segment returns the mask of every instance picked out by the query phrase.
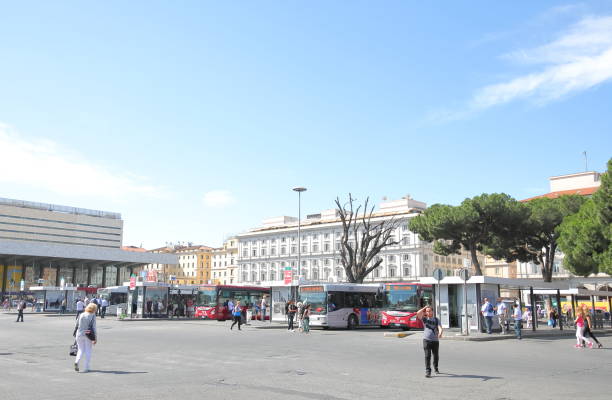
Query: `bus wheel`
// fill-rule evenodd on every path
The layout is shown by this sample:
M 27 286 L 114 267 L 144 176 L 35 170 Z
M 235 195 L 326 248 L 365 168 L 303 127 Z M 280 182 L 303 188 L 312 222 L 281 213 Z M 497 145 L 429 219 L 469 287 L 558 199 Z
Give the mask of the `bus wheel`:
M 356 317 L 355 315 L 351 315 L 348 320 L 347 327 L 347 329 L 351 330 L 356 328 L 358 326 L 358 322 Z

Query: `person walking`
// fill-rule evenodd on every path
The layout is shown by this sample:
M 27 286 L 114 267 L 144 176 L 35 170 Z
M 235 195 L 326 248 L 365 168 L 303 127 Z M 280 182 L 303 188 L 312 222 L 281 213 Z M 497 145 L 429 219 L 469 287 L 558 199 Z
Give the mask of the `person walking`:
M 85 311 L 78 318 L 73 335 L 75 336 L 78 349 L 74 365 L 75 371 L 79 372 L 79 364 L 83 356 L 85 365 L 82 371 L 84 373 L 89 372 L 92 348 L 97 342 L 96 316 L 97 306 L 92 302 L 85 307 Z
M 310 330 L 310 326 L 309 324 L 311 308 L 310 304 L 305 304 L 304 307 L 302 319 L 303 323 L 303 333 L 304 333 L 308 334 Z
M 425 367 L 426 373 L 425 377 L 430 378 L 431 376 L 431 356 L 433 352 L 433 364 L 435 373 L 439 375 L 439 340 L 442 336 L 443 330 L 437 317 L 434 316 L 432 306 L 425 306 L 417 312 L 417 318 L 422 321 L 424 326 L 423 335 L 423 347 L 425 355 Z
M 293 332 L 294 332 L 294 320 L 297 310 L 297 306 L 295 305 L 293 300 L 290 300 L 288 306 L 287 310 L 288 320 L 288 331 Z
M 484 303 L 481 308 L 481 314 L 483 315 L 487 334 L 491 334 L 492 332 L 492 321 L 494 314 L 494 309 L 493 305 L 489 302 L 488 298 L 484 298 L 483 301 Z
M 18 314 L 16 322 L 24 322 L 23 318 L 24 316 L 24 314 L 23 313 L 26 307 L 26 303 L 24 299 L 21 299 L 18 303 L 17 308 Z
M 79 298 L 76 304 L 76 319 L 78 319 L 80 314 L 84 312 L 85 307 L 85 303 Z
M 265 294 L 262 298 L 261 303 L 261 320 L 262 322 L 266 320 L 267 300 Z
M 105 318 L 105 313 L 106 315 L 107 308 L 109 305 L 108 299 L 104 297 L 104 298 L 101 299 L 101 307 L 100 316 L 101 318 Z
M 583 348 L 584 346 L 582 342 L 588 343 L 589 347 L 592 348 L 594 343 L 590 340 L 584 337 L 584 333 L 586 320 L 586 316 L 582 308 L 578 308 L 576 312 L 576 317 L 574 321 L 576 325 L 576 334 L 577 342 L 575 346 L 577 348 Z
M 497 313 L 498 321 L 501 328 L 501 334 L 506 334 L 507 332 L 507 307 L 506 305 L 500 297 L 495 308 L 495 310 Z
M 521 332 L 522 324 L 522 314 L 521 309 L 518 304 L 514 303 L 513 306 L 513 312 L 512 316 L 514 321 L 514 327 L 516 338 L 520 340 L 522 339 L 522 330 Z
M 67 303 L 65 298 L 63 299 L 62 299 L 60 307 L 60 314 L 62 314 L 62 315 L 66 313 L 66 309 Z
M 238 324 L 238 330 L 241 330 L 242 318 L 242 306 L 240 305 L 240 301 L 238 300 L 235 305 L 234 305 L 232 310 L 233 322 L 230 328 L 231 331 L 235 325 Z
M 603 347 L 594 334 L 593 335 L 592 328 L 593 326 L 592 321 L 592 317 L 590 313 L 586 304 L 582 304 L 582 310 L 583 314 L 586 318 L 584 329 L 583 336 L 590 336 L 597 344 L 599 349 Z
M 298 331 L 301 332 L 303 331 L 303 314 L 304 306 L 302 302 L 298 302 L 297 305 L 297 312 L 296 317 L 298 325 Z

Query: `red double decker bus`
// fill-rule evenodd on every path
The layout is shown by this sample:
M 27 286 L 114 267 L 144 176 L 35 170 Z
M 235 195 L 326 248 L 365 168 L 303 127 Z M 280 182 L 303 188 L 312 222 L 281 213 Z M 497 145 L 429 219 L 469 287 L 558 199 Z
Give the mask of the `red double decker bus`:
M 421 308 L 428 304 L 432 304 L 432 286 L 415 283 L 399 283 L 385 283 L 385 304 L 384 309 L 381 313 L 381 326 L 386 327 L 398 327 L 407 330 L 414 328 L 419 329 L 423 328 L 422 322 L 416 318 L 416 312 Z
M 212 319 L 222 321 L 232 319 L 230 308 L 234 304 L 239 300 L 242 306 L 251 309 L 259 309 L 262 297 L 270 294 L 270 288 L 251 286 L 225 285 L 198 285 L 195 308 L 195 317 L 203 319 Z M 253 313 L 253 319 L 258 318 L 257 313 Z M 266 319 L 269 319 L 269 312 L 266 312 Z

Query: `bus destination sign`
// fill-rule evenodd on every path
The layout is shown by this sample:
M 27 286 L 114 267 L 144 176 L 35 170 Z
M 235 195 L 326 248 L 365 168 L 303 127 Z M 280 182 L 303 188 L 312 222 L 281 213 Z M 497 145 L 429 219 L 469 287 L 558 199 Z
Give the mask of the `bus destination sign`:
M 308 286 L 306 287 L 301 287 L 300 290 L 302 293 L 309 292 L 320 292 L 324 291 L 324 290 L 323 286 Z

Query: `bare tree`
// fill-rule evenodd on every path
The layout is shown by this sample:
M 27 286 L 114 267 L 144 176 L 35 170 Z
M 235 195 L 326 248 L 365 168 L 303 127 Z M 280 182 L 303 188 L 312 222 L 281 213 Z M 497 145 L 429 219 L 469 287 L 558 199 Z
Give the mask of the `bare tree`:
M 354 208 L 355 200 L 349 192 L 349 200 L 343 206 L 338 197 L 335 201 L 342 224 L 343 234 L 342 232 L 340 254 L 348 282 L 357 283 L 362 283 L 366 277 L 382 263 L 382 259 L 376 257 L 382 249 L 388 246 L 397 245 L 397 241 L 393 240 L 392 235 L 399 224 L 398 220 L 393 218 L 387 219 L 379 219 L 374 214 L 374 206 L 369 207 L 369 197 L 365 202 L 362 209 L 361 205 Z

